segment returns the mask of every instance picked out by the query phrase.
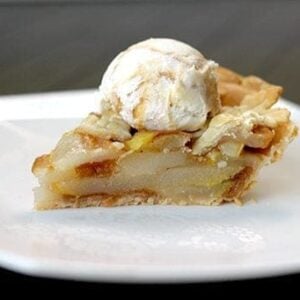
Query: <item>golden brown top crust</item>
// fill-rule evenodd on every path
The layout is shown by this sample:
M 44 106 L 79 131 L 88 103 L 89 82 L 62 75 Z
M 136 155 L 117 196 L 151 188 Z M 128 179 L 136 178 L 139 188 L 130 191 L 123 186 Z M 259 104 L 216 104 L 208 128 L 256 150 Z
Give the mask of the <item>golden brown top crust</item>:
M 277 128 L 280 126 L 289 126 L 290 129 L 286 131 L 286 140 L 290 141 L 295 136 L 296 128 L 290 121 L 290 114 L 287 109 L 271 108 L 278 100 L 282 92 L 282 87 L 278 86 L 272 85 L 257 77 L 253 76 L 244 77 L 224 68 L 218 67 L 218 88 L 222 105 L 222 111 L 211 119 L 206 129 L 200 133 L 195 135 L 198 137 L 193 146 L 193 154 L 198 155 L 202 155 L 208 152 L 225 138 L 228 140 L 238 140 L 248 147 L 265 149 L 271 145 L 273 139 L 276 135 Z
M 50 159 L 50 155 L 49 154 L 45 154 L 41 156 L 36 158 L 32 166 L 32 172 L 36 175 L 38 175 L 38 171 L 42 169 L 48 169 L 52 168 Z
M 93 136 L 100 137 L 107 140 L 118 141 L 124 141 L 131 138 L 130 130 L 130 126 L 124 121 L 118 117 L 113 114 L 100 115 L 95 113 L 91 113 L 88 117 L 83 120 L 80 125 L 77 129 L 77 131 L 85 134 L 89 134 Z
M 241 79 L 242 77 L 238 74 L 233 71 L 223 67 L 218 66 L 217 71 L 218 83 L 222 82 L 224 83 L 226 82 L 228 83 L 239 84 L 237 85 L 241 84 L 242 80 Z
M 220 96 L 221 102 L 223 106 L 234 106 L 247 105 L 249 101 L 251 104 L 256 98 L 256 105 L 259 102 L 263 102 L 265 97 L 269 102 L 269 107 L 275 103 L 281 95 L 283 91 L 282 87 L 270 84 L 258 77 L 254 76 L 250 76 L 244 77 L 228 69 L 221 67 L 217 68 L 218 86 L 218 91 Z
M 104 139 L 103 137 L 99 137 L 85 132 L 81 132 L 80 129 L 76 129 L 74 133 L 78 136 L 79 136 L 82 144 L 86 149 L 93 149 L 100 148 L 107 149 L 111 147 L 111 141 L 109 140 Z

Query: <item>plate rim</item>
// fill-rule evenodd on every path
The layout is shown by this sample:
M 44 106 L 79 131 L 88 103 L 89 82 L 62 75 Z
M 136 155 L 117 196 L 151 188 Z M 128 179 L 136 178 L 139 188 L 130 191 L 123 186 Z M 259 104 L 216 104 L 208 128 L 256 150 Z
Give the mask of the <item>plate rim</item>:
M 96 264 L 91 262 L 68 261 L 57 259 L 52 259 L 48 261 L 42 261 L 29 256 L 28 257 L 10 252 L 0 249 L 0 266 L 12 271 L 20 273 L 25 275 L 56 279 L 77 280 L 86 282 L 127 283 L 195 283 L 216 282 L 232 280 L 245 280 L 287 275 L 296 274 L 300 272 L 300 260 L 296 262 L 290 263 L 282 262 L 272 266 L 272 263 L 258 263 L 251 266 L 226 265 L 226 268 L 213 267 L 209 266 L 203 267 L 190 265 L 186 266 L 182 265 L 165 267 L 159 266 L 127 264 L 113 265 Z

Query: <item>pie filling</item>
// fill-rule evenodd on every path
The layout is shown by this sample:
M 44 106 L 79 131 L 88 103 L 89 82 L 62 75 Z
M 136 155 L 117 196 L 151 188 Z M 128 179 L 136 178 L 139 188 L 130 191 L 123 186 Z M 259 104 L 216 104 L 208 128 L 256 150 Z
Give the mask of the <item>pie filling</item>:
M 261 161 L 260 157 L 244 150 L 238 158 L 232 158 L 215 149 L 200 159 L 195 157 L 185 149 L 182 151 L 178 150 L 167 152 L 159 152 L 147 151 L 135 152 L 122 156 L 115 160 L 111 159 L 89 163 L 84 163 L 73 168 L 65 170 L 64 174 L 54 168 L 39 179 L 41 186 L 35 190 L 37 199 L 40 194 L 47 191 L 48 197 L 58 200 L 62 196 L 69 201 L 91 196 L 102 195 L 103 199 L 128 194 L 140 194 L 164 199 L 168 198 L 176 202 L 183 202 L 192 203 L 200 199 L 212 202 L 220 198 L 238 198 L 249 182 L 250 177 Z M 51 168 L 51 156 L 47 156 L 45 162 Z

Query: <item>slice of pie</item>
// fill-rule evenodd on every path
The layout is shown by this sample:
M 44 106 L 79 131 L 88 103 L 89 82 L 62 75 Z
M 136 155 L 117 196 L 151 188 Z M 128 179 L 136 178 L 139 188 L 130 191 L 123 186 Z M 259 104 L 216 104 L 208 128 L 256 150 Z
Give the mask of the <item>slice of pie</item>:
M 286 109 L 272 108 L 282 92 L 282 87 L 272 85 L 257 77 L 251 76 L 243 77 L 225 68 L 213 67 L 217 77 L 217 99 L 219 107 L 217 109 L 211 105 L 205 121 L 200 121 L 197 130 L 188 130 L 183 127 L 194 126 L 196 118 L 176 124 L 175 128 L 151 129 L 157 119 L 152 124 L 146 117 L 142 120 L 131 122 L 129 117 L 122 113 L 120 106 L 125 104 L 119 99 L 115 100 L 117 110 L 111 106 L 100 113 L 92 113 L 73 130 L 64 134 L 53 151 L 36 159 L 31 169 L 39 182 L 39 187 L 34 188 L 35 208 L 39 210 L 72 207 L 135 205 L 141 204 L 216 205 L 227 202 L 241 203 L 243 194 L 252 186 L 261 167 L 279 159 L 288 143 L 297 135 L 297 129 L 290 119 L 290 114 Z M 141 116 L 141 106 L 134 116 Z M 206 93 L 214 94 L 206 85 Z M 162 83 L 160 92 L 166 87 Z M 147 102 L 142 107 L 146 111 Z

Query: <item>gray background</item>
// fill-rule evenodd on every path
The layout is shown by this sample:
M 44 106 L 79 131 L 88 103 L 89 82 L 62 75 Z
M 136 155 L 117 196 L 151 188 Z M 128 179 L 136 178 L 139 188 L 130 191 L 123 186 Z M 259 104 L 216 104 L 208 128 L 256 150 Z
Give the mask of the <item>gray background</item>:
M 274 83 L 285 86 L 285 96 L 294 101 L 300 103 L 299 91 L 300 81 L 300 1 L 285 0 L 253 1 L 234 0 L 200 1 L 124 1 L 118 0 L 78 1 L 38 0 L 34 1 L 18 0 L 5 1 L 0 0 L 0 94 L 22 93 L 69 89 L 94 88 L 99 84 L 102 74 L 112 58 L 121 50 L 133 43 L 149 37 L 171 37 L 190 43 L 204 53 L 206 57 L 213 59 L 223 65 L 245 74 L 256 74 Z

